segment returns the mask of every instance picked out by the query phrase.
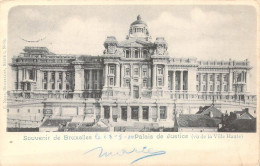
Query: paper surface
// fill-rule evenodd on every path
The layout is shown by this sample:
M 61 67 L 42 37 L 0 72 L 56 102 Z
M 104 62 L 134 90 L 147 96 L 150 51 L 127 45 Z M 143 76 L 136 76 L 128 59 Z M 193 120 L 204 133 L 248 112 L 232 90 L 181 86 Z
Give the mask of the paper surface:
M 0 8 L 1 70 L 0 165 L 156 165 L 259 165 L 259 112 L 259 76 L 259 4 L 255 1 L 187 1 L 183 2 L 135 1 L 102 2 L 86 1 L 3 1 Z M 77 62 L 71 62 L 72 68 L 60 67 L 52 77 L 53 69 L 40 68 L 43 72 L 47 72 L 46 77 L 56 80 L 55 84 L 47 84 L 45 89 L 44 74 L 40 77 L 33 73 L 28 72 L 20 87 L 15 83 L 19 78 L 19 70 L 16 74 L 12 68 L 12 64 L 25 68 L 28 64 L 24 64 L 12 61 L 16 56 L 24 57 L 21 53 L 26 46 L 31 48 L 40 47 L 48 48 L 51 56 L 60 55 L 65 57 L 76 56 Z M 244 119 L 256 120 L 256 131 L 252 131 L 248 124 L 240 125 L 237 131 L 230 129 L 220 132 L 225 120 L 224 116 L 219 116 L 220 125 L 209 126 L 215 115 L 210 112 L 204 115 L 196 115 L 201 106 L 212 106 L 228 117 L 235 115 L 237 119 Z M 80 80 L 88 80 L 88 72 L 80 73 L 81 68 L 90 69 L 95 73 L 97 68 L 103 72 L 107 70 L 115 72 L 115 76 L 113 80 L 111 75 L 100 77 L 91 85 L 93 89 L 103 88 L 101 92 L 103 96 L 87 96 L 88 83 Z M 129 73 L 134 75 L 136 63 L 150 64 L 147 71 L 140 67 L 141 74 L 148 77 L 147 82 L 133 76 L 127 83 L 128 76 L 121 79 L 122 73 L 127 74 L 127 66 L 118 73 L 116 64 L 111 70 L 109 64 L 113 64 L 117 56 L 126 56 L 120 59 L 119 64 L 130 64 Z M 224 82 L 212 84 L 212 97 L 191 99 L 191 95 L 199 96 L 204 87 L 203 80 L 204 71 L 209 71 L 207 87 L 210 95 L 211 89 L 211 73 L 217 83 L 219 73 Z M 139 48 L 150 47 L 155 49 L 147 53 L 147 57 L 151 56 L 159 61 L 145 61 L 145 52 L 139 53 L 138 58 L 132 49 L 131 59 L 119 48 Z M 45 101 L 38 98 L 28 99 L 26 94 L 32 87 L 31 81 L 35 81 L 35 87 L 40 86 L 43 90 L 33 94 L 49 94 Z M 123 89 L 131 89 L 131 99 L 125 98 L 111 99 L 110 95 L 111 81 L 113 81 L 114 94 Z M 226 74 L 225 62 L 234 64 L 232 69 L 238 74 L 233 80 L 234 94 L 228 81 L 230 76 Z M 63 98 L 51 97 L 50 93 L 58 94 L 58 88 L 73 88 L 72 99 L 67 96 Z M 68 74 L 60 75 L 58 73 L 66 70 L 76 72 L 70 76 L 76 80 L 70 84 L 59 84 L 58 78 L 69 78 Z M 89 59 L 89 55 L 104 58 L 101 63 L 109 56 L 114 56 L 114 60 L 107 61 L 108 69 Z M 53 127 L 42 125 L 49 119 L 65 119 L 70 116 L 69 122 L 60 122 Z M 203 117 L 205 121 L 194 121 L 185 126 L 181 122 L 189 117 Z M 115 38 L 106 36 L 115 36 L 119 43 L 115 51 L 112 45 L 107 46 L 105 41 L 111 42 Z M 166 98 L 164 93 L 159 98 L 160 90 L 183 95 Z M 148 29 L 134 30 L 134 21 L 143 20 L 140 25 Z M 85 127 L 93 123 L 100 127 L 92 132 L 87 132 Z M 160 73 L 160 60 L 169 56 L 168 66 L 163 62 L 161 76 Z M 158 98 L 145 98 L 144 90 L 151 90 L 151 94 Z M 150 131 L 144 132 L 134 130 L 141 125 L 147 126 L 142 129 Z M 200 78 L 196 78 L 196 72 L 201 74 L 202 83 L 195 87 L 196 83 L 200 82 Z M 157 78 L 153 77 L 153 64 L 156 64 Z M 178 123 L 178 132 L 173 132 L 175 124 L 175 118 Z M 224 94 L 231 97 L 223 102 L 223 98 L 218 97 Z M 20 93 L 24 95 L 14 99 L 11 95 Z M 183 94 L 185 88 L 189 97 L 186 101 Z M 28 66 L 30 70 L 39 64 L 35 61 L 33 65 Z M 42 66 L 51 64 L 48 57 Z M 177 77 L 181 79 L 180 84 L 172 80 Z M 245 89 L 238 91 L 239 86 L 247 85 Z M 86 125 L 82 132 L 78 132 L 81 125 Z M 168 69 L 169 78 L 162 73 Z M 79 126 L 70 130 L 69 124 Z M 237 96 L 236 101 L 230 101 L 232 96 Z M 247 76 L 243 75 L 239 75 L 243 71 L 248 72 Z M 207 126 L 201 126 L 203 122 L 207 122 Z M 28 132 L 34 128 L 38 132 Z M 242 66 L 248 62 L 250 67 Z M 96 75 L 92 73 L 93 81 Z M 63 132 L 48 132 L 62 130 Z M 59 58 L 54 65 L 56 68 Z M 173 74 L 177 70 L 180 74 Z M 106 132 L 99 132 L 103 128 Z M 57 91 L 50 92 L 52 88 Z M 157 84 L 157 89 L 152 85 Z M 193 67 L 184 68 L 189 65 Z

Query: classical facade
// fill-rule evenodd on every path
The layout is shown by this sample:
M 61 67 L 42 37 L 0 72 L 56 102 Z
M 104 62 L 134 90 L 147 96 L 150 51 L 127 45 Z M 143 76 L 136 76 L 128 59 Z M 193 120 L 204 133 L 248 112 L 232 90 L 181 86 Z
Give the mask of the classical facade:
M 13 90 L 8 92 L 8 125 L 12 127 L 22 126 L 26 127 L 34 125 L 39 125 L 47 118 L 82 117 L 96 121 L 107 119 L 112 126 L 117 126 L 131 125 L 134 123 L 156 123 L 162 126 L 173 126 L 174 104 L 175 102 L 177 114 L 192 114 L 197 112 L 200 106 L 210 105 L 213 101 L 215 106 L 223 112 L 228 112 L 247 108 L 255 113 L 256 109 L 256 96 L 249 93 L 247 89 L 248 82 L 250 81 L 248 75 L 251 69 L 248 60 L 242 61 L 200 61 L 195 58 L 177 58 L 173 55 L 169 55 L 167 51 L 168 47 L 167 41 L 162 37 L 157 37 L 153 43 L 149 33 L 147 24 L 138 16 L 136 21 L 132 23 L 125 41 L 117 41 L 116 37 L 112 36 L 108 36 L 104 43 L 105 50 L 101 56 L 93 56 L 59 55 L 52 53 L 45 47 L 25 47 L 22 53 L 18 56 L 13 58 L 11 65 L 15 81 Z

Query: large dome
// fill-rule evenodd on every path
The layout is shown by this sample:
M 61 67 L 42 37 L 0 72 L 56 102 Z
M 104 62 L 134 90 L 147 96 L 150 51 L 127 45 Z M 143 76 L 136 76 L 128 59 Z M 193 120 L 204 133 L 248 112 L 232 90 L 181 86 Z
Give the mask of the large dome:
M 137 20 L 132 23 L 131 26 L 134 25 L 139 24 L 143 24 L 147 26 L 147 24 L 143 21 L 141 20 L 141 16 L 139 14 L 137 17 Z

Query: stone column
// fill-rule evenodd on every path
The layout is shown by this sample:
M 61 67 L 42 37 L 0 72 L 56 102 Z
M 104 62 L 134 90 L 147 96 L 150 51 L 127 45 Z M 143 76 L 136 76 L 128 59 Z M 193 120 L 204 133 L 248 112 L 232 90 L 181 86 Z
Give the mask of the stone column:
M 156 88 L 156 77 L 157 73 L 156 69 L 157 67 L 156 66 L 158 65 L 154 64 L 153 67 L 152 75 L 153 83 L 152 82 L 153 89 Z
M 195 69 L 192 69 L 188 70 L 188 80 L 187 78 L 188 86 L 188 91 L 192 92 L 196 92 L 196 87 L 197 83 L 196 82 L 196 74 L 197 74 Z
M 116 64 L 116 87 L 120 87 L 120 64 Z
M 172 90 L 175 91 L 176 81 L 175 82 L 176 77 L 175 79 L 176 73 L 177 72 L 173 71 L 172 80 Z
M 233 80 L 232 75 L 232 71 L 230 71 L 229 74 L 229 92 L 233 91 L 232 90 L 232 84 Z
M 139 117 L 139 122 L 143 120 L 143 111 L 142 106 L 139 106 L 139 112 L 138 112 L 139 114 L 138 119 Z
M 123 64 L 120 65 L 121 71 L 121 80 L 120 87 L 123 87 L 123 83 L 124 73 L 124 69 Z
M 121 120 L 122 119 L 121 116 L 122 116 L 121 113 L 121 109 L 119 108 L 121 108 L 118 103 L 117 108 L 118 113 L 117 111 L 118 115 L 118 116 L 117 120 Z
M 36 78 L 37 82 L 36 85 L 37 83 L 36 87 L 37 85 L 37 90 L 41 90 L 42 88 L 42 73 L 38 68 L 36 71 L 37 75 L 36 73 L 37 79 Z
M 199 91 L 203 91 L 202 82 L 203 78 L 202 77 L 202 73 L 199 73 Z
M 108 74 L 108 64 L 105 64 L 105 69 L 103 74 L 104 76 L 104 87 L 107 87 L 109 85 L 107 84 L 108 82 L 107 78 Z
M 100 119 L 104 119 L 104 108 L 102 104 L 100 106 Z
M 180 71 L 180 90 L 183 91 L 183 71 Z
M 157 122 L 159 122 L 160 118 L 160 106 L 157 106 Z
M 170 114 L 171 116 L 170 112 L 172 111 L 169 111 L 173 109 L 169 109 L 169 106 L 166 106 L 166 111 L 167 117 L 166 117 L 168 122 L 168 120 L 171 120 Z M 172 108 L 171 106 L 170 108 Z M 172 114 L 173 114 L 173 113 L 172 112 Z
M 208 93 L 209 89 L 209 77 L 208 79 L 209 75 L 210 74 L 206 73 L 206 90 Z
M 151 122 L 152 122 L 152 110 L 150 106 L 148 108 L 148 121 Z
M 148 65 L 148 87 L 151 88 L 152 86 L 152 81 L 151 83 L 152 80 L 152 76 L 151 67 L 152 66 Z
M 80 91 L 84 89 L 83 87 L 84 85 L 84 69 L 81 69 L 81 68 L 79 65 L 76 69 L 75 67 L 75 91 Z
M 66 72 L 64 70 L 62 73 L 62 90 L 66 90 Z
M 165 65 L 164 72 L 164 86 L 167 90 L 168 88 L 168 65 Z

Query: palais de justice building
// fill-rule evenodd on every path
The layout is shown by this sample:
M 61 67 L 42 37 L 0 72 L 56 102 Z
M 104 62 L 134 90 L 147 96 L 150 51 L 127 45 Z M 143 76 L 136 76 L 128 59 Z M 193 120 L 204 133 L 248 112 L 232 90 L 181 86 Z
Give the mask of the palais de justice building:
M 12 122 L 18 119 L 26 121 L 18 124 L 27 127 L 31 127 L 31 122 L 28 126 L 26 120 L 35 121 L 34 126 L 38 126 L 46 119 L 50 118 L 83 117 L 82 119 L 91 119 L 97 122 L 102 119 L 107 119 L 112 126 L 121 125 L 130 125 L 134 123 L 157 123 L 161 126 L 173 126 L 174 117 L 174 109 L 179 114 L 193 114 L 197 112 L 200 106 L 210 105 L 213 101 L 215 106 L 220 109 L 223 113 L 246 108 L 255 113 L 256 109 L 256 96 L 250 94 L 247 90 L 247 85 L 249 81 L 248 75 L 251 68 L 247 60 L 241 61 L 200 61 L 195 58 L 177 58 L 173 55 L 169 55 L 167 51 L 168 47 L 167 41 L 163 37 L 159 37 L 153 42 L 149 33 L 147 24 L 138 15 L 137 20 L 130 25 L 129 33 L 124 41 L 117 41 L 116 37 L 112 36 L 108 36 L 104 43 L 105 50 L 102 55 L 98 56 L 77 55 L 58 55 L 51 52 L 46 47 L 25 47 L 23 51 L 19 56 L 15 57 L 10 65 L 12 69 L 15 80 L 13 84 L 14 90 L 8 92 L 8 127 L 16 127 L 17 123 Z

